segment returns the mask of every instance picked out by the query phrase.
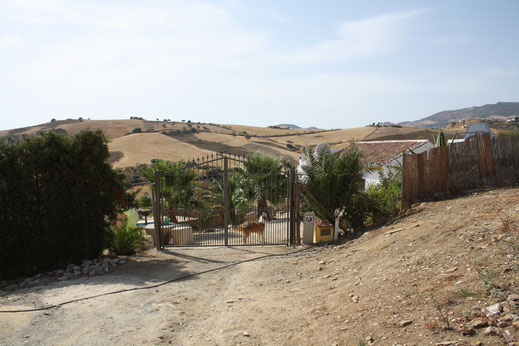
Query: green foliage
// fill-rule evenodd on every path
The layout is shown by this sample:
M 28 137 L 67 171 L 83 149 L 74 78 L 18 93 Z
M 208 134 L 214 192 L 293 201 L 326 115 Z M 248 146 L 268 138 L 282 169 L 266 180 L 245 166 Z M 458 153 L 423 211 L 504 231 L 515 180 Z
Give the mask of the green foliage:
M 366 191 L 366 195 L 368 195 L 370 200 L 370 206 L 369 211 L 374 223 L 377 223 L 386 220 L 387 218 L 398 214 L 401 209 L 401 193 L 402 189 L 401 166 L 393 166 L 385 175 L 381 171 L 379 175 L 380 184 L 374 184 L 369 186 Z
M 434 144 L 435 142 L 435 147 L 447 146 L 445 136 L 442 130 L 437 137 L 435 137 Z
M 152 207 L 152 199 L 148 192 L 137 199 L 137 204 L 139 208 L 147 209 Z
M 136 225 L 138 221 L 138 212 L 134 209 L 130 209 L 125 213 L 125 217 L 119 224 L 111 225 L 107 228 L 106 241 L 105 247 L 113 254 L 118 255 L 131 255 L 135 253 L 137 249 L 143 245 L 146 239 L 145 234 L 142 227 Z
M 124 175 L 116 172 L 109 165 L 110 157 L 107 146 L 107 141 L 101 131 L 85 131 L 69 138 L 52 132 L 28 138 L 10 145 L 0 143 L 0 236 L 0 279 L 39 272 L 100 255 L 103 249 L 107 218 L 114 218 L 118 210 L 131 202 L 131 197 L 125 192 Z
M 132 131 L 132 133 L 141 133 L 142 131 L 142 129 L 140 128 L 134 128 Z
M 308 189 L 333 216 L 333 218 L 328 217 L 323 209 L 304 193 L 301 197 L 301 203 L 304 209 L 314 211 L 319 218 L 327 220 L 333 224 L 335 218 L 341 215 L 347 219 L 353 228 L 361 228 L 367 216 L 369 201 L 363 193 L 363 168 L 360 161 L 362 153 L 355 147 L 344 153 L 333 153 L 329 147 L 315 155 L 313 150 L 306 149 L 305 153 L 308 157 L 308 163 L 302 166 L 303 174 L 302 181 Z
M 245 214 L 253 209 L 250 201 L 247 197 L 242 187 L 245 184 L 243 175 L 239 172 L 231 172 L 228 177 L 228 181 L 229 195 L 228 193 L 229 219 L 232 224 L 239 224 L 243 222 L 242 218 Z M 204 209 L 210 209 L 214 206 L 224 206 L 224 183 L 223 176 L 217 176 L 211 180 L 211 188 L 206 200 L 209 205 Z
M 493 269 L 488 268 L 484 270 L 477 270 L 481 283 L 487 295 L 489 295 L 493 297 L 502 299 L 505 295 L 501 285 L 497 283 L 500 279 L 499 273 Z
M 155 160 L 153 167 L 142 167 L 141 172 L 151 183 L 155 183 L 155 171 L 161 171 L 161 184 L 166 207 L 170 212 L 170 217 L 173 217 L 174 209 L 180 208 L 195 207 L 200 206 L 195 196 L 195 191 L 197 187 L 197 175 L 190 169 L 188 164 L 181 160 L 174 162 L 163 160 Z
M 239 187 L 243 192 L 243 196 L 248 200 L 257 200 L 258 213 L 266 212 L 270 219 L 274 215 L 269 215 L 269 211 L 267 207 L 267 201 L 274 205 L 276 205 L 286 198 L 288 191 L 288 180 L 285 171 L 289 163 L 284 162 L 278 157 L 257 152 L 243 162 L 243 169 L 238 170 L 242 177 L 239 183 Z

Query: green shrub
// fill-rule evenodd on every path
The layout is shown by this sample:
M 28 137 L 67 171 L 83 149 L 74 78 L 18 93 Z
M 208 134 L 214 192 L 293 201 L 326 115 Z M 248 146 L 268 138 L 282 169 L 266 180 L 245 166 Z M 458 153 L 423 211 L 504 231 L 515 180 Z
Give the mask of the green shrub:
M 402 188 L 401 171 L 401 167 L 393 167 L 386 175 L 380 174 L 380 184 L 371 185 L 367 188 L 366 193 L 369 198 L 371 206 L 369 212 L 372 219 L 375 223 L 378 223 L 385 220 L 390 217 L 398 214 L 401 209 L 401 194 Z
M 125 213 L 125 217 L 119 225 L 111 225 L 107 228 L 106 241 L 107 242 L 105 246 L 112 254 L 119 255 L 131 255 L 135 253 L 137 249 L 143 245 L 146 239 L 145 234 L 142 227 L 136 225 L 138 221 L 138 212 L 134 209 L 130 209 Z
M 150 193 L 146 193 L 139 198 L 137 200 L 137 204 L 139 207 L 140 208 L 151 208 L 152 206 L 152 200 L 150 195 L 148 194 Z
M 131 203 L 131 197 L 125 192 L 124 175 L 116 172 L 110 167 L 107 141 L 101 131 L 85 131 L 75 136 L 67 137 L 51 132 L 21 140 L 11 145 L 0 143 L 0 225 L 0 280 L 20 275 L 26 275 L 57 268 L 68 263 L 77 263 L 86 258 L 93 258 L 99 256 L 103 249 L 107 219 L 115 217 L 118 209 Z

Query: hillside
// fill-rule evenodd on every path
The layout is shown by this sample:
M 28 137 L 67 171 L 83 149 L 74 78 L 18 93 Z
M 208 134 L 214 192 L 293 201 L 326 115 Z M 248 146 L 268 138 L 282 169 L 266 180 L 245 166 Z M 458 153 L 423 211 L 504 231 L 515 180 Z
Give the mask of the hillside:
M 471 107 L 455 110 L 451 110 L 439 112 L 424 118 L 417 121 L 409 121 L 400 123 L 399 125 L 412 127 L 435 128 L 444 128 L 452 122 L 477 119 L 498 119 L 503 120 L 510 117 L 519 116 L 519 102 L 499 102 L 495 104 L 489 104 L 478 107 L 478 106 Z
M 112 154 L 112 162 L 116 169 L 150 163 L 152 159 L 162 159 L 174 161 L 181 159 L 189 160 L 216 152 L 227 152 L 244 156 L 258 151 L 280 156 L 295 163 L 306 146 L 312 147 L 324 141 L 333 146 L 341 148 L 349 147 L 352 141 L 367 139 L 431 139 L 431 130 L 419 128 L 379 127 L 364 127 L 348 129 L 332 130 L 260 127 L 251 126 L 170 121 L 149 121 L 141 119 L 121 120 L 102 120 L 70 119 L 56 121 L 24 128 L 0 131 L 0 136 L 9 141 L 18 140 L 26 136 L 36 135 L 41 131 L 54 131 L 71 135 L 76 134 L 83 130 L 101 129 L 109 140 L 109 149 Z
M 33 287 L 7 282 L 0 286 L 0 310 L 26 309 L 76 300 L 70 304 L 42 311 L 23 313 L 0 314 L 0 333 L 5 344 L 19 344 L 21 340 L 34 344 L 145 344 L 206 345 L 483 345 L 515 344 L 519 336 L 519 278 L 518 265 L 519 251 L 516 245 L 519 240 L 519 189 L 513 188 L 475 193 L 460 198 L 416 205 L 405 215 L 382 227 L 374 227 L 354 239 L 333 244 L 298 248 L 270 246 L 260 247 L 169 248 L 159 252 L 151 250 L 128 259 L 129 263 L 115 268 L 105 275 L 92 277 L 84 276 L 61 282 L 53 272 L 44 274 Z M 105 295 L 86 300 L 80 299 L 124 289 L 132 290 L 122 293 Z M 185 280 L 173 281 L 187 275 L 194 275 Z

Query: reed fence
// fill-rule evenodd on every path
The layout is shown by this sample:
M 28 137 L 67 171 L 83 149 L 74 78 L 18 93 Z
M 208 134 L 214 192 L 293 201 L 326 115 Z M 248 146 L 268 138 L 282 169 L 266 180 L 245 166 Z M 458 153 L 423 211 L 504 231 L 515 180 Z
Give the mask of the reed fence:
M 486 132 L 469 138 L 463 142 L 455 143 L 448 146 L 434 148 L 426 152 L 418 154 L 403 153 L 402 182 L 402 207 L 404 208 L 418 202 L 443 198 L 466 191 L 480 188 L 514 186 L 519 185 L 519 136 L 514 136 L 493 138 Z

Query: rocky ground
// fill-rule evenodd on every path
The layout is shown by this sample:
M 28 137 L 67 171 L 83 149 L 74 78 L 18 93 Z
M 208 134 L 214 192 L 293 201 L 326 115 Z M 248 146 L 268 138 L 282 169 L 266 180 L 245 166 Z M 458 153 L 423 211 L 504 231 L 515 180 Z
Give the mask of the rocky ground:
M 151 251 L 129 258 L 125 265 L 109 265 L 109 272 L 102 275 L 76 275 L 78 265 L 69 269 L 70 279 L 41 281 L 36 284 L 3 288 L 0 298 L 0 311 L 10 311 L 52 305 L 96 295 L 100 296 L 36 312 L 0 313 L 0 338 L 2 344 L 134 344 L 221 345 L 235 344 L 258 345 L 288 344 L 293 345 L 434 345 L 513 344 L 519 342 L 519 282 L 518 278 L 519 232 L 519 188 L 475 193 L 458 199 L 416 205 L 405 215 L 385 226 L 371 229 L 356 239 L 326 246 L 300 247 L 171 248 L 161 252 Z M 203 274 L 151 288 L 167 281 L 197 273 Z M 106 295 L 102 294 L 130 289 L 121 293 Z

